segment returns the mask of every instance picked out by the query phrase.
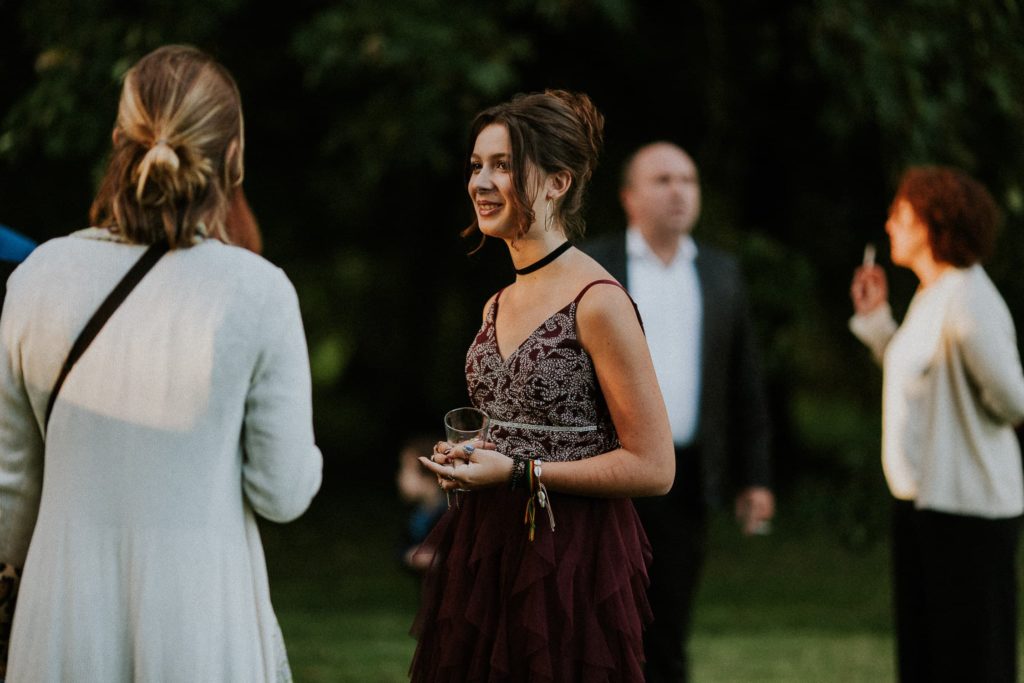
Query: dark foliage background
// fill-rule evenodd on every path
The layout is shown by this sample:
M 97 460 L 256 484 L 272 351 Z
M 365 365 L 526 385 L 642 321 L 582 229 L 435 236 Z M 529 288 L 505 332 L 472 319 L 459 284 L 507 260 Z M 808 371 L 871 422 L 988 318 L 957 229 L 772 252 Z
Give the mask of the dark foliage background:
M 909 163 L 953 163 L 987 182 L 1006 211 L 1006 228 L 990 271 L 1019 320 L 1024 284 L 1015 274 L 1023 252 L 1024 188 L 1019 168 L 1024 146 L 1024 26 L 1016 0 L 793 0 L 687 0 L 669 4 L 622 0 L 432 0 L 259 3 L 252 0 L 82 0 L 0 0 L 0 220 L 42 241 L 82 227 L 109 141 L 121 75 L 136 58 L 164 42 L 191 42 L 211 52 L 237 76 L 246 108 L 247 193 L 264 231 L 267 257 L 284 268 L 300 290 L 314 372 L 317 432 L 327 458 L 327 488 L 339 494 L 356 481 L 388 485 L 398 444 L 415 431 L 438 432 L 443 411 L 466 402 L 461 363 L 487 295 L 512 278 L 503 245 L 491 244 L 472 257 L 457 233 L 471 218 L 462 178 L 466 125 L 477 110 L 519 92 L 560 86 L 589 92 L 606 116 L 607 151 L 592 185 L 587 214 L 591 234 L 620 230 L 624 221 L 616 199 L 619 165 L 633 147 L 654 139 L 672 139 L 692 151 L 702 171 L 706 205 L 699 235 L 740 253 L 750 282 L 776 418 L 778 475 L 783 494 L 797 486 L 821 489 L 821 514 L 834 516 L 855 543 L 872 532 L 878 495 L 879 378 L 865 352 L 846 330 L 849 276 L 868 240 L 886 249 L 883 220 L 899 172 Z M 908 274 L 891 273 L 896 310 L 904 308 L 915 284 Z

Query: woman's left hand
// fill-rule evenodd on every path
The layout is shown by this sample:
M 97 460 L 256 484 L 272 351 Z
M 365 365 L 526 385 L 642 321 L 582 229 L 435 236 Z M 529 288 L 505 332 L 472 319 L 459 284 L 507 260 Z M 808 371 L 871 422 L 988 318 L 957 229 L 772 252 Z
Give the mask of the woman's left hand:
M 850 290 L 855 312 L 858 315 L 867 315 L 887 302 L 888 298 L 887 278 L 884 271 L 879 265 L 865 265 L 858 267 L 855 271 Z
M 419 457 L 422 465 L 436 474 L 441 488 L 447 491 L 454 490 L 473 490 L 493 486 L 507 482 L 511 476 L 513 463 L 511 458 L 494 450 L 495 444 L 476 441 L 470 443 L 454 446 L 445 442 L 439 443 L 431 457 Z

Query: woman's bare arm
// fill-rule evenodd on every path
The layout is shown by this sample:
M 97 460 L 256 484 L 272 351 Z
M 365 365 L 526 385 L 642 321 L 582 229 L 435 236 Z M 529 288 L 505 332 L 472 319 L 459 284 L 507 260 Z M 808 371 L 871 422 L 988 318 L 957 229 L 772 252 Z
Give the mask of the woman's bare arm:
M 619 288 L 602 287 L 594 289 L 583 298 L 577 312 L 580 341 L 593 359 L 598 379 L 621 442 L 621 448 L 586 459 L 568 462 L 544 462 L 543 482 L 552 491 L 603 497 L 626 497 L 662 495 L 671 488 L 675 471 L 675 458 L 668 418 L 643 333 L 629 298 Z M 507 483 L 512 471 L 512 458 L 481 445 L 468 455 L 460 447 L 447 454 L 437 449 L 433 459 L 420 458 L 424 465 L 436 473 L 444 488 L 479 488 Z M 464 460 L 469 464 L 455 464 Z

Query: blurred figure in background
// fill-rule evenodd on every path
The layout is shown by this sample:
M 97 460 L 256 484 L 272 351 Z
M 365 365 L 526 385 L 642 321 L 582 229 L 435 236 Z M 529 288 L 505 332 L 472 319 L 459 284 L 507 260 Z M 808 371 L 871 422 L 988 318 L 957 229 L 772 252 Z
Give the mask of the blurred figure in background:
M 297 296 L 284 273 L 251 252 L 225 243 L 230 193 L 242 182 L 244 138 L 240 94 L 229 72 L 199 49 L 169 45 L 144 56 L 125 75 L 113 137 L 113 153 L 90 214 L 93 227 L 42 244 L 11 276 L 0 328 L 0 561 L 24 566 L 10 643 L 8 681 L 286 681 L 291 677 L 281 634 L 270 600 L 267 572 L 255 514 L 283 523 L 301 515 L 320 486 L 322 459 L 313 439 L 310 370 Z M 68 373 L 58 396 L 57 380 L 74 341 L 122 277 L 148 255 L 162 253 Z
M 32 251 L 37 246 L 34 241 L 4 225 L 0 225 L 0 303 L 1 305 L 6 293 L 6 286 L 7 280 L 13 271 Z
M 422 544 L 437 521 L 448 507 L 447 495 L 438 485 L 436 476 L 421 465 L 418 458 L 431 455 L 436 440 L 422 435 L 407 440 L 400 451 L 396 483 L 400 498 L 410 509 L 404 533 L 401 553 L 403 565 L 417 573 L 423 573 L 431 564 L 433 557 L 433 549 Z
M 768 413 L 743 278 L 734 257 L 695 241 L 691 234 L 700 215 L 701 195 L 697 168 L 689 155 L 673 143 L 657 142 L 639 148 L 624 166 L 620 195 L 629 225 L 626 233 L 605 237 L 583 246 L 634 296 L 644 320 L 646 336 L 672 426 L 677 472 L 675 484 L 667 496 L 634 501 L 654 551 L 649 596 L 655 620 L 644 634 L 646 683 L 681 682 L 689 678 L 687 649 L 695 599 L 706 552 L 709 512 L 735 491 L 735 513 L 744 534 L 767 533 L 776 508 L 770 484 L 770 430 Z
M 0 562 L 0 681 L 4 680 L 6 673 L 6 666 L 10 633 L 16 599 L 18 584 L 20 580 L 20 568 L 6 562 Z M 11 273 L 31 252 L 36 246 L 35 242 L 4 225 L 0 225 L 0 307 L 6 295 L 6 283 Z
M 1020 449 L 1012 427 L 1024 420 L 1024 381 L 1013 322 L 1004 301 L 980 264 L 991 253 L 1000 216 L 994 201 L 984 186 L 958 170 L 941 167 L 912 167 L 903 175 L 886 223 L 893 264 L 912 270 L 921 283 L 900 326 L 891 317 L 885 272 L 869 260 L 854 273 L 851 291 L 855 312 L 850 324 L 853 333 L 869 347 L 884 369 L 882 464 L 893 498 L 892 551 L 898 670 L 901 682 L 930 681 L 1016 682 L 1017 678 L 1017 548 L 1024 497 Z

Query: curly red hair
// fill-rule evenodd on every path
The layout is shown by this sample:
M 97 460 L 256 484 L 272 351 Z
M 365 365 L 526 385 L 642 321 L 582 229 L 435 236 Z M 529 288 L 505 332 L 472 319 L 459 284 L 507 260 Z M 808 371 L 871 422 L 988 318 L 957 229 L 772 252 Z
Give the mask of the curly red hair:
M 935 260 L 963 268 L 985 260 L 992 254 L 997 230 L 1002 219 L 1001 213 L 989 191 L 979 182 L 958 169 L 940 166 L 918 166 L 908 168 L 903 174 L 893 202 L 894 207 L 902 198 L 909 202 L 918 218 L 927 226 L 930 246 Z

